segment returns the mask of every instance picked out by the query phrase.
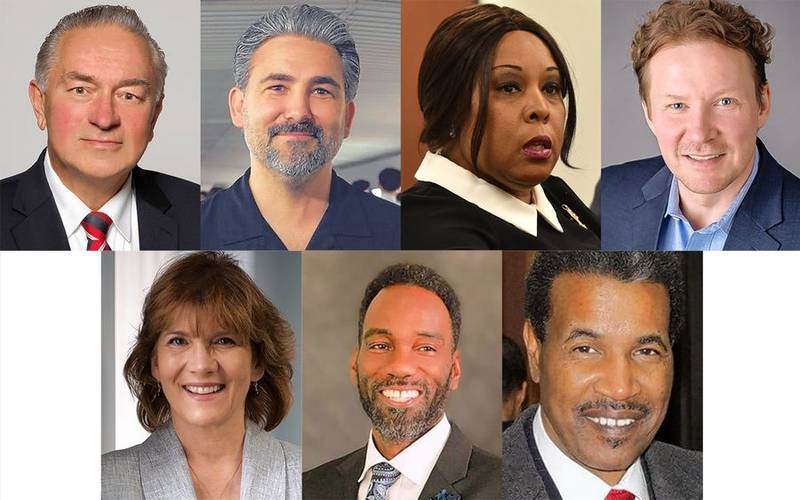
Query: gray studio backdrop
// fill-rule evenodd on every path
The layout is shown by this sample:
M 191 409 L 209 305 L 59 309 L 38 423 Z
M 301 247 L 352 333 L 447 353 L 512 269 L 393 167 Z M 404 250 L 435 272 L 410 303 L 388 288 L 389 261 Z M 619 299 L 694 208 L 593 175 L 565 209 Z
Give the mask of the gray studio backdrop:
M 227 94 L 233 83 L 232 64 L 236 42 L 247 27 L 268 11 L 282 5 L 306 3 L 320 6 L 340 16 L 348 25 L 357 47 L 361 65 L 360 81 L 355 101 L 356 110 L 350 136 L 345 139 L 333 163 L 338 175 L 350 182 L 359 179 L 369 180 L 371 187 L 376 187 L 378 174 L 384 167 L 400 168 L 400 0 L 236 0 L 201 0 L 202 16 L 202 190 L 207 191 L 213 187 L 228 187 L 249 167 L 249 154 L 241 130 L 233 126 L 230 119 Z
M 135 404 L 122 375 L 122 369 L 141 322 L 141 311 L 143 300 L 157 272 L 169 261 L 188 252 L 106 252 L 102 257 L 102 390 L 102 452 L 129 447 L 142 442 L 148 435 L 136 418 Z M 291 411 L 271 433 L 273 437 L 301 445 L 302 387 L 301 355 L 300 280 L 301 257 L 299 252 L 230 252 L 290 324 L 295 334 L 295 351 L 293 385 L 294 399 Z
M 646 124 L 640 104 L 636 77 L 630 62 L 630 46 L 633 35 L 647 13 L 662 3 L 655 0 L 602 0 L 602 165 L 607 166 L 661 154 L 656 141 Z M 734 0 L 762 21 L 773 25 L 775 36 L 773 41 L 772 62 L 765 69 L 772 93 L 771 113 L 766 126 L 758 134 L 777 161 L 796 175 L 800 175 L 800 163 L 796 159 L 797 132 L 800 127 L 800 100 L 797 96 L 797 83 L 800 79 L 800 32 L 796 29 L 800 14 L 800 0 Z
M 303 256 L 303 314 L 304 336 L 303 359 L 304 384 L 303 469 L 307 470 L 364 446 L 367 442 L 371 423 L 362 410 L 356 389 L 349 381 L 349 361 L 352 350 L 357 344 L 358 309 L 366 286 L 383 267 L 400 262 L 420 263 L 433 268 L 451 284 L 462 303 L 462 330 L 460 341 L 462 375 L 458 389 L 450 394 L 447 405 L 447 414 L 476 445 L 499 455 L 500 451 L 501 360 L 500 355 L 501 325 L 501 256 L 499 252 L 409 252 L 305 252 Z
M 153 37 L 164 51 L 168 67 L 163 108 L 155 128 L 154 137 L 139 163 L 141 167 L 180 177 L 200 183 L 200 47 L 200 9 L 197 0 L 127 0 L 120 3 L 135 9 Z M 46 144 L 46 133 L 37 127 L 28 96 L 28 82 L 33 79 L 36 54 L 45 38 L 63 15 L 103 2 L 90 0 L 0 0 L 0 94 L 0 145 L 4 153 L 4 159 L 0 166 L 0 179 L 27 170 L 35 161 Z

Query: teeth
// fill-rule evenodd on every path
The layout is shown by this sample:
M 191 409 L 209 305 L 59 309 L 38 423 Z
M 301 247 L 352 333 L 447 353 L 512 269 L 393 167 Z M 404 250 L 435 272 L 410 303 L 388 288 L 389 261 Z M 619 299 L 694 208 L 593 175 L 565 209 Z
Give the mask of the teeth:
M 610 427 L 624 427 L 633 424 L 635 421 L 635 419 L 616 419 L 601 417 L 586 417 L 590 420 L 600 425 Z
M 184 386 L 187 391 L 197 394 L 208 394 L 220 391 L 223 387 L 222 385 L 206 386 L 194 386 L 188 385 Z
M 405 390 L 401 391 L 397 390 L 384 390 L 380 392 L 386 397 L 394 401 L 402 403 L 419 396 L 419 391 L 415 390 Z
M 689 154 L 686 156 L 688 156 L 692 159 L 698 161 L 706 161 L 717 158 L 717 157 L 721 156 L 720 154 L 704 155 L 695 155 Z

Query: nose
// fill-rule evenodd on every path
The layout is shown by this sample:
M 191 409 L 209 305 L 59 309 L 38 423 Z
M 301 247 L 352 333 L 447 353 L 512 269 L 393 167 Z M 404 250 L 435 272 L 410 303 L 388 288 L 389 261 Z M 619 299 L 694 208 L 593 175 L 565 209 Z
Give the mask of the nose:
M 96 98 L 92 101 L 89 117 L 89 122 L 102 130 L 109 130 L 118 126 L 120 122 L 114 94 L 98 94 Z
M 624 401 L 639 394 L 641 387 L 637 377 L 636 368 L 630 358 L 623 356 L 616 356 L 611 358 L 606 359 L 599 368 L 599 376 L 594 385 L 595 391 L 609 398 L 619 401 Z
M 387 361 L 386 369 L 388 374 L 401 378 L 415 375 L 417 370 L 415 356 L 411 350 L 403 349 L 395 349 Z
M 523 109 L 524 121 L 532 123 L 538 121 L 545 123 L 549 122 L 550 114 L 550 107 L 546 98 L 542 93 L 541 89 L 535 88 L 529 91 L 527 100 L 524 108 Z
M 189 353 L 188 367 L 191 371 L 197 373 L 207 373 L 215 371 L 218 367 L 218 363 L 211 351 L 211 347 L 200 342 L 194 342 Z
M 715 128 L 712 111 L 701 108 L 695 108 L 689 115 L 687 119 L 685 138 L 692 143 L 702 144 L 714 138 L 715 132 Z
M 311 117 L 310 96 L 305 92 L 298 89 L 293 89 L 293 91 L 289 93 L 285 101 L 285 107 L 283 112 L 284 118 L 288 121 L 298 122 Z

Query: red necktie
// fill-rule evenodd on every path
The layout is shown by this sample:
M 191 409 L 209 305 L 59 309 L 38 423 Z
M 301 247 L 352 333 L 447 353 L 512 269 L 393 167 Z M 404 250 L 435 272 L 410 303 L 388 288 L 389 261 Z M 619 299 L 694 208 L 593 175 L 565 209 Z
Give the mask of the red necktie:
M 87 246 L 87 250 L 91 251 L 104 250 L 111 250 L 106 240 L 106 235 L 108 230 L 113 222 L 111 218 L 103 212 L 93 211 L 86 216 L 80 224 L 85 231 L 88 239 Z
M 607 495 L 606 494 L 605 500 L 635 500 L 635 496 L 630 492 L 626 490 L 611 489 Z

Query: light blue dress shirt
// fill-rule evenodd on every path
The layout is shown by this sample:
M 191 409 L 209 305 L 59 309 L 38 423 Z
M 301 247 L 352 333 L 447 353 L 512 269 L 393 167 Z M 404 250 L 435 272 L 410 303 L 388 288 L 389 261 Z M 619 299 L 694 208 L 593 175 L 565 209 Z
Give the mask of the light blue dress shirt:
M 677 178 L 672 176 L 668 202 L 659 235 L 657 250 L 687 250 L 691 251 L 714 250 L 722 250 L 729 234 L 735 215 L 757 174 L 759 161 L 759 153 L 756 147 L 754 158 L 754 163 L 748 178 L 736 196 L 731 204 L 718 221 L 714 222 L 703 228 L 694 230 L 680 209 L 678 183 Z

